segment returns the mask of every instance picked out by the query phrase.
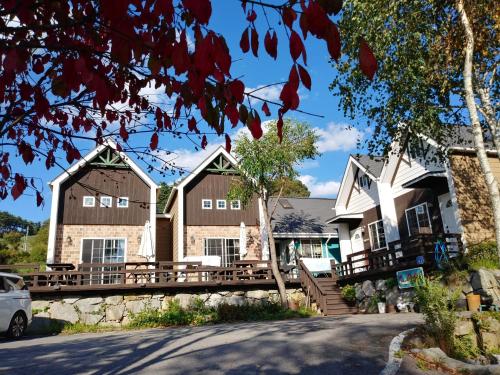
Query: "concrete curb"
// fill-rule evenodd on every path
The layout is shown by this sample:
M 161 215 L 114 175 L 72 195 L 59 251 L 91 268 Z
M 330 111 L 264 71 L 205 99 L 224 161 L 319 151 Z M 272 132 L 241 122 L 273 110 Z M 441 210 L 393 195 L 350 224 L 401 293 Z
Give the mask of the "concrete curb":
M 416 328 L 413 328 L 402 332 L 391 340 L 389 347 L 389 357 L 385 368 L 381 371 L 380 375 L 395 375 L 399 369 L 401 365 L 403 358 L 396 358 L 395 353 L 401 350 L 401 346 L 404 339 L 407 335 L 413 332 Z

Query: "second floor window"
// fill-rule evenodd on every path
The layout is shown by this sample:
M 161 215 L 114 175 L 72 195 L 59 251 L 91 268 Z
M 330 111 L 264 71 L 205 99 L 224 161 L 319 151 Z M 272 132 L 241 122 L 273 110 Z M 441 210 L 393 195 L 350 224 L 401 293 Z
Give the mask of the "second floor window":
M 95 205 L 95 197 L 91 196 L 84 196 L 83 199 L 83 207 L 94 207 Z
M 358 183 L 360 188 L 369 188 L 369 177 L 366 175 L 364 174 L 358 177 Z
M 217 209 L 226 209 L 226 200 L 217 200 Z
M 208 199 L 202 199 L 202 209 L 212 209 L 212 200 Z
M 427 203 L 425 203 L 412 207 L 406 210 L 406 217 L 409 235 L 410 236 L 414 236 L 420 234 L 427 234 L 432 233 L 430 218 Z
M 100 207 L 105 207 L 107 208 L 112 207 L 112 197 L 106 196 L 101 196 L 100 199 Z
M 129 198 L 127 197 L 121 197 L 117 198 L 117 207 L 122 208 L 128 208 L 129 202 Z
M 382 219 L 368 225 L 369 229 L 370 240 L 371 244 L 372 250 L 378 250 L 383 249 L 387 247 L 384 228 Z
M 231 201 L 231 209 L 234 210 L 240 210 L 241 206 L 241 204 L 240 200 L 235 200 Z

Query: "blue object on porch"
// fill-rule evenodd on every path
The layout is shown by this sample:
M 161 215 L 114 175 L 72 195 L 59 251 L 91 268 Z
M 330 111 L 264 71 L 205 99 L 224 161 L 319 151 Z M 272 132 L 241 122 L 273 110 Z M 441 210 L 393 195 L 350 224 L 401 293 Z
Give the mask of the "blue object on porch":
M 442 270 L 449 262 L 446 244 L 444 243 L 440 240 L 438 240 L 435 245 L 434 254 L 435 258 L 435 262 L 438 269 Z
M 418 265 L 423 265 L 425 262 L 425 257 L 420 255 L 421 256 L 417 256 L 416 259 L 417 266 Z

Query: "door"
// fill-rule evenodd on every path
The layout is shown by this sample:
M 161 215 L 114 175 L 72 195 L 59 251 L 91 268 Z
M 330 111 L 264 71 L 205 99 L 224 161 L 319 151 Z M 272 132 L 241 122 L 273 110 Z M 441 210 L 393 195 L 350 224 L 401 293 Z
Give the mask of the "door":
M 443 223 L 444 233 L 457 233 L 459 232 L 457 220 L 455 216 L 455 209 L 452 203 L 450 194 L 448 193 L 438 196 L 438 198 L 441 216 Z
M 350 231 L 351 241 L 352 252 L 354 253 L 359 252 L 364 250 L 364 241 L 361 227 L 360 227 Z M 353 266 L 355 269 L 355 273 L 366 270 L 362 267 L 366 266 L 366 261 L 358 262 L 354 262 L 363 257 L 363 255 L 359 255 L 352 257 L 353 262 Z

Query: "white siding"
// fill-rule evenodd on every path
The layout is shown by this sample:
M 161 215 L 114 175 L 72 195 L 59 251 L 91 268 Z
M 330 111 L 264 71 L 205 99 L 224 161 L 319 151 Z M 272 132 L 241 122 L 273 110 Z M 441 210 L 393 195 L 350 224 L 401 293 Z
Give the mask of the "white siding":
M 396 175 L 392 186 L 394 197 L 401 195 L 410 191 L 411 189 L 402 188 L 402 185 L 428 172 L 435 171 L 440 171 L 445 169 L 441 161 L 427 161 L 420 158 L 411 158 L 406 151 L 403 157 L 396 172 Z M 426 159 L 428 160 L 432 159 L 434 154 L 431 148 Z
M 359 188 L 356 182 L 356 188 L 352 190 L 352 191 L 347 207 L 347 213 L 354 213 L 363 212 L 379 204 L 379 200 L 377 188 L 377 182 L 372 180 L 369 189 L 367 187 Z

